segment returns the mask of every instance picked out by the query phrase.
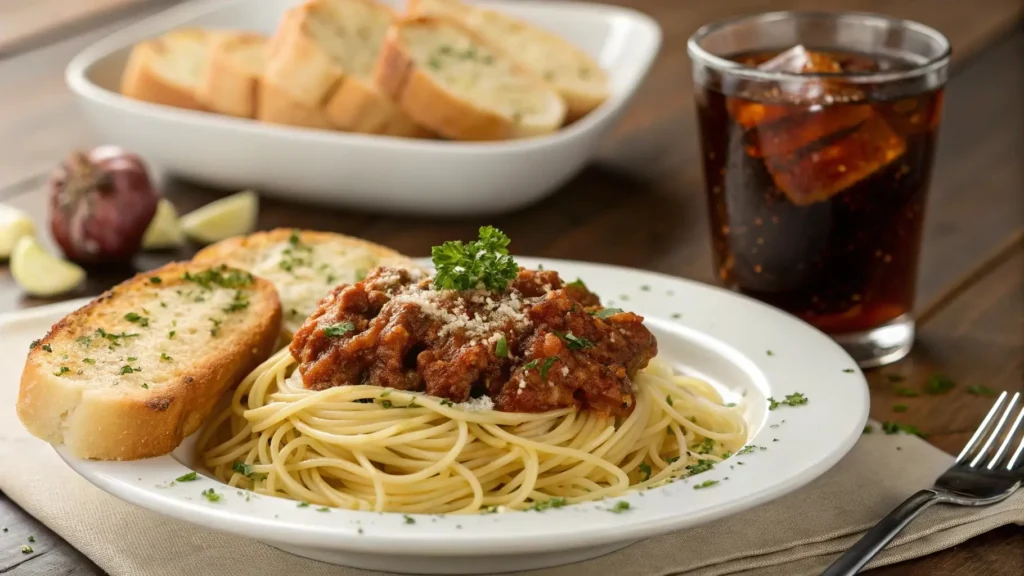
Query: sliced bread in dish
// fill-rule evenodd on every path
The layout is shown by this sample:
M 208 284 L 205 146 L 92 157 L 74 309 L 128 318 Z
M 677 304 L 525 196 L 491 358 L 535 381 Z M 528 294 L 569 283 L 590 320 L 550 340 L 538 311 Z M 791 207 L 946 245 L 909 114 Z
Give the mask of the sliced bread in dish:
M 389 32 L 376 71 L 377 84 L 389 95 L 416 121 L 446 138 L 471 141 L 504 140 L 542 135 L 556 131 L 562 126 L 566 112 L 565 103 L 555 90 L 455 20 L 437 17 L 420 17 L 397 22 Z
M 235 385 L 271 353 L 280 334 L 281 306 L 272 283 L 240 270 L 206 264 L 172 263 L 124 282 L 56 323 L 45 337 L 32 344 L 21 379 L 16 413 L 30 433 L 53 444 L 64 444 L 76 457 L 107 460 L 130 460 L 168 454 L 186 437 L 196 431 L 226 390 Z
M 205 72 L 196 87 L 195 98 L 211 111 L 238 117 L 254 118 L 256 114 L 259 83 L 265 63 L 265 54 L 266 38 L 256 33 L 239 32 L 224 34 L 214 38 L 210 45 Z
M 207 110 L 196 96 L 197 88 L 204 76 L 212 43 L 220 33 L 201 29 L 180 29 L 169 32 L 162 36 L 135 44 L 122 75 L 120 91 L 127 97 L 148 102 L 196 110 Z
M 267 63 L 263 80 L 265 93 L 278 94 L 278 100 L 289 100 L 299 106 L 313 110 L 323 110 L 323 115 L 335 128 L 345 131 L 401 136 L 420 137 L 429 135 L 405 114 L 389 97 L 377 90 L 372 81 L 372 71 L 386 32 L 394 18 L 393 12 L 387 7 L 372 0 L 309 0 L 303 4 L 288 11 L 280 23 L 267 55 Z M 280 117 L 272 121 L 287 124 Z
M 278 229 L 225 240 L 202 249 L 194 258 L 193 262 L 209 264 L 224 264 L 246 270 L 273 283 L 281 298 L 285 329 L 294 332 L 315 309 L 319 300 L 338 284 L 358 282 L 371 269 L 378 266 L 400 267 L 410 269 L 420 268 L 413 260 L 389 248 L 341 234 L 291 229 Z
M 519 64 L 554 86 L 566 102 L 568 119 L 572 120 L 583 116 L 604 102 L 609 96 L 608 77 L 592 57 L 565 39 L 540 27 L 503 13 L 468 5 L 458 0 L 408 0 L 408 13 L 414 16 L 442 16 L 456 20 L 516 60 Z

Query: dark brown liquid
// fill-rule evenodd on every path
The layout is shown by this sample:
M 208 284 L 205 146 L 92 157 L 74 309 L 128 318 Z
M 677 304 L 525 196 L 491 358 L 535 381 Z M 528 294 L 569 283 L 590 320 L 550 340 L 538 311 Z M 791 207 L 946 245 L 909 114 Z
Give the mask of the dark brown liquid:
M 812 91 L 803 102 L 767 87 L 753 89 L 739 85 L 729 94 L 705 87 L 697 97 L 715 260 L 721 280 L 728 286 L 790 312 L 829 333 L 848 333 L 874 328 L 907 312 L 912 308 L 925 203 L 942 100 L 941 90 L 888 100 L 870 100 L 863 97 L 871 88 L 828 86 L 828 79 L 807 88 Z M 843 72 L 906 68 L 909 63 L 854 54 L 826 54 L 829 64 L 839 66 Z M 774 54 L 742 55 L 733 59 L 753 66 L 769 60 Z

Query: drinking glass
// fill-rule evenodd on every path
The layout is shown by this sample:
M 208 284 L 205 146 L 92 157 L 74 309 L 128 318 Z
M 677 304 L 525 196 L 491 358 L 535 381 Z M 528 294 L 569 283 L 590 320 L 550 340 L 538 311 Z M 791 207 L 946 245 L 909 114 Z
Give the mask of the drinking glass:
M 937 31 L 915 22 L 861 13 L 776 12 L 725 20 L 704 26 L 689 39 L 688 50 L 692 59 L 703 161 L 717 273 L 723 284 L 794 314 L 834 337 L 862 367 L 881 366 L 907 355 L 914 340 L 913 306 L 923 221 L 950 53 L 949 41 Z

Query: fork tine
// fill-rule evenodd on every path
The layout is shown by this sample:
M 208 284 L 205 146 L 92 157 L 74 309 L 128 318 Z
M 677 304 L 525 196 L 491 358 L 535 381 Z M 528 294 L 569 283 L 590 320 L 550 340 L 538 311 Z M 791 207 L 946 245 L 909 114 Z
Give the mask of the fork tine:
M 990 470 L 994 468 L 1011 445 L 1018 429 L 1024 419 L 1024 406 L 1022 406 L 1015 420 L 1007 433 L 1003 442 L 992 459 L 986 467 Z M 1017 393 L 1007 408 L 1007 413 L 1011 413 L 1021 393 Z M 1024 439 L 1022 439 L 1021 444 L 1024 445 Z M 1007 469 L 1010 469 L 1008 465 Z
M 991 421 L 1000 408 L 1007 395 L 1007 391 L 1003 391 L 999 396 L 990 410 L 955 460 L 954 464 L 960 464 L 971 452 L 976 445 L 978 441 L 985 433 Z
M 1015 469 L 1016 464 L 1024 452 L 1024 436 L 1022 436 L 1021 440 L 1016 450 L 1010 459 L 1006 466 L 1007 470 L 1011 470 Z M 1015 425 L 1019 425 L 1024 419 L 1024 405 L 1022 408 Z
M 994 442 L 1000 437 L 1003 428 L 1013 408 L 1020 397 L 1019 391 L 1013 397 L 986 441 L 979 452 L 970 463 L 970 467 L 975 467 L 980 463 L 988 452 Z

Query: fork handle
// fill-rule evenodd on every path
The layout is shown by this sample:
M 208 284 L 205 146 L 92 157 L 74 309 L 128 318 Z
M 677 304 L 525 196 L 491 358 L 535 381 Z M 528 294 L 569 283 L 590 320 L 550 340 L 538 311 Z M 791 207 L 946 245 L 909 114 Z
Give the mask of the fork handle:
M 916 517 L 927 508 L 940 500 L 938 494 L 932 490 L 923 490 L 916 493 L 901 504 L 886 516 L 828 568 L 821 576 L 854 576 Z

